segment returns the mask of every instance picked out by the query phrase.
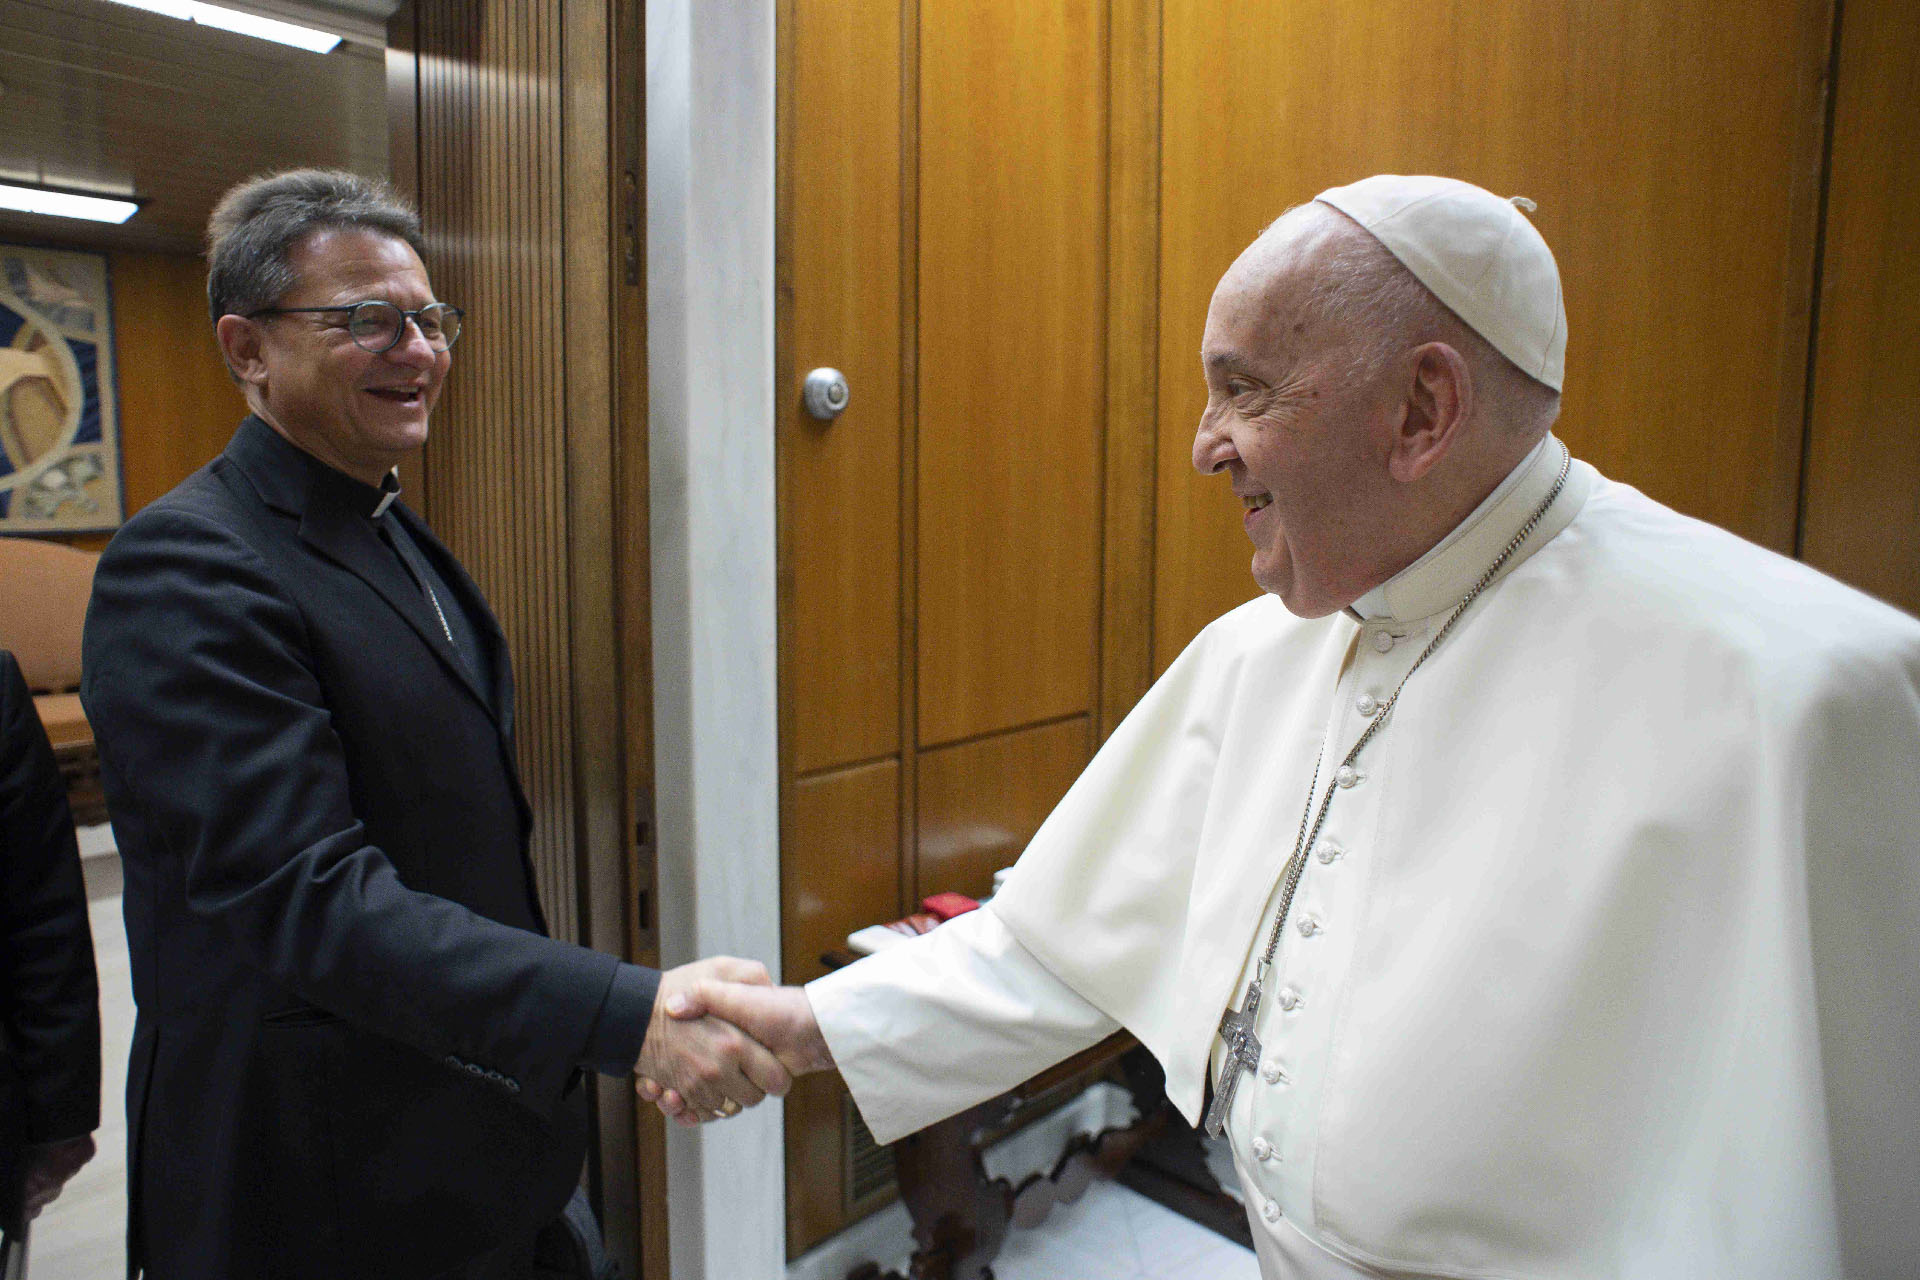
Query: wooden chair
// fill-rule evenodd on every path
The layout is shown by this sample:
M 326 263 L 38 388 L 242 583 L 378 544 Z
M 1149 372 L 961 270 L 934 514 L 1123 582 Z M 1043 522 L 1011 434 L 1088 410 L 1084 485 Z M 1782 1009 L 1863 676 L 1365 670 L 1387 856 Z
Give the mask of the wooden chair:
M 77 693 L 81 676 L 81 635 L 98 555 L 57 543 L 10 537 L 0 539 L 0 647 L 15 654 L 68 785 L 69 800 L 77 823 L 85 825 L 107 821 L 93 736 Z

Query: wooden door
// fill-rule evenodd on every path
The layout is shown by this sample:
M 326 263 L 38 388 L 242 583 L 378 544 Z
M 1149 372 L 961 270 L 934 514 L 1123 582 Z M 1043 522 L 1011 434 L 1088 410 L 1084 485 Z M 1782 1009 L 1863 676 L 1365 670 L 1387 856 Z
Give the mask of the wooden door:
M 781 14 L 780 433 L 784 978 L 805 982 L 850 929 L 896 917 L 934 891 L 984 894 L 1091 755 L 1101 703 L 1107 375 L 1108 70 L 1103 0 L 790 0 Z M 873 1181 L 837 1083 L 809 1080 L 789 1099 L 789 1244 L 796 1253 L 885 1196 L 883 1176 Z M 849 408 L 830 424 L 809 417 L 799 403 L 800 378 L 816 365 L 842 369 L 852 387 Z
M 644 250 L 641 243 L 643 7 L 639 0 L 515 3 L 504 0 L 409 0 L 391 20 L 389 62 L 396 180 L 418 200 L 428 243 L 427 262 L 439 294 L 466 307 L 469 320 L 422 464 L 425 505 L 435 528 L 483 588 L 508 638 L 517 684 L 516 742 L 522 779 L 535 813 L 533 855 L 541 897 L 554 934 L 645 964 L 658 964 L 651 826 L 652 733 L 649 634 Z M 630 1276 L 667 1276 L 664 1143 L 658 1114 L 638 1108 L 628 1080 L 596 1077 L 597 1144 L 590 1152 L 589 1179 L 611 1250 Z

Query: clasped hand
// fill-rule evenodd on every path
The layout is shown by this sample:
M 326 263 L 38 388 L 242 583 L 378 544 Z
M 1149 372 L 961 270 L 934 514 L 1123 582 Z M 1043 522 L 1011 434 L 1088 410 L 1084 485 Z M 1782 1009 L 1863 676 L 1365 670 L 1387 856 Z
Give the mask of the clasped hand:
M 638 1094 L 685 1127 L 729 1116 L 769 1095 L 784 1096 L 794 1076 L 832 1068 L 833 1062 L 804 992 L 800 987 L 774 987 L 764 967 L 754 962 L 721 957 L 681 967 L 664 975 L 646 1042 L 636 1069 Z M 668 1056 L 691 1032 L 705 1049 L 675 1058 Z

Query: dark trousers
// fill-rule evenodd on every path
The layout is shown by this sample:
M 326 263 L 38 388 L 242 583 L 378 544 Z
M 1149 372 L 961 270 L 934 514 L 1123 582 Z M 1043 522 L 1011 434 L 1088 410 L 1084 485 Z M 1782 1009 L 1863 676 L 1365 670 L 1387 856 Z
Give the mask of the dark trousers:
M 534 1252 L 534 1239 L 529 1238 L 490 1251 L 435 1278 L 435 1280 L 529 1280 L 532 1275 Z

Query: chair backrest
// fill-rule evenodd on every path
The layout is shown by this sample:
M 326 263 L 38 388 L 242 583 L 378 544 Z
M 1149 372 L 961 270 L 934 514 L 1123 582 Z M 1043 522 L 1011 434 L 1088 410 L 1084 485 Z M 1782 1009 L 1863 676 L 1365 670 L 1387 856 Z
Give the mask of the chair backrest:
M 30 690 L 36 694 L 76 689 L 81 679 L 81 636 L 98 555 L 61 544 L 17 537 L 0 537 L 0 646 L 14 653 Z

